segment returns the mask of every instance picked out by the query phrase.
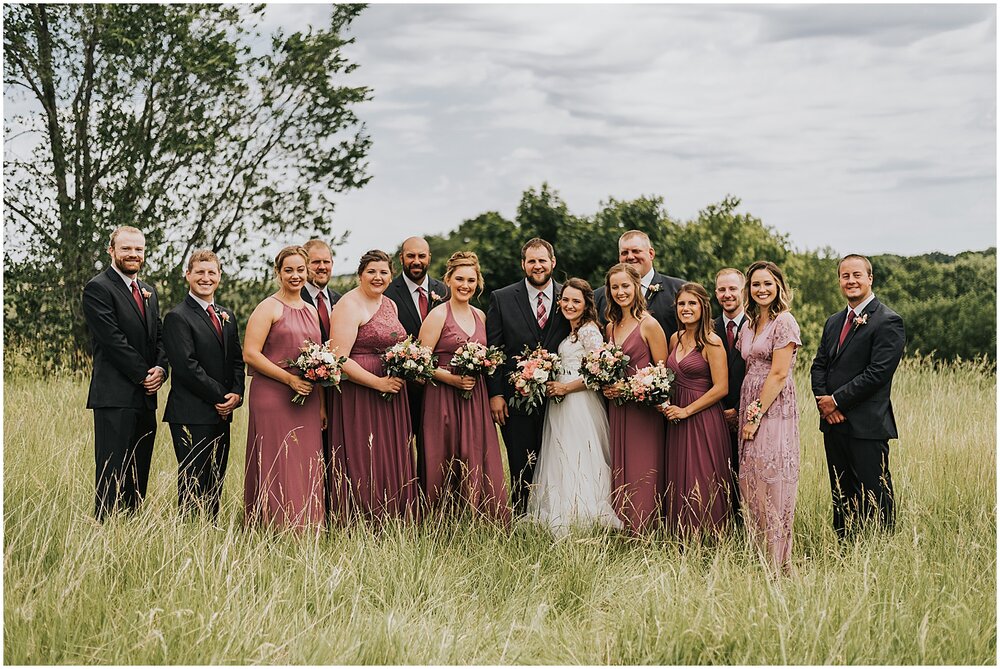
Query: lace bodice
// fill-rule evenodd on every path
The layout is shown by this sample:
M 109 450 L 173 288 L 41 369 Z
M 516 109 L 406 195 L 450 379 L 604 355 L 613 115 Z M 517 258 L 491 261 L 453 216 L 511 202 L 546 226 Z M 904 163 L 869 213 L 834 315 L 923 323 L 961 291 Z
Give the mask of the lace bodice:
M 564 383 L 580 378 L 579 370 L 584 354 L 597 348 L 604 343 L 601 331 L 595 323 L 591 322 L 582 326 L 577 333 L 577 340 L 573 341 L 573 335 L 567 336 L 559 345 L 557 352 L 561 360 L 562 372 L 559 376 L 559 381 Z
M 361 355 L 379 355 L 386 349 L 406 337 L 406 332 L 398 318 L 395 303 L 387 297 L 383 297 L 379 308 L 369 321 L 359 327 L 356 339 L 350 355 L 351 359 Z

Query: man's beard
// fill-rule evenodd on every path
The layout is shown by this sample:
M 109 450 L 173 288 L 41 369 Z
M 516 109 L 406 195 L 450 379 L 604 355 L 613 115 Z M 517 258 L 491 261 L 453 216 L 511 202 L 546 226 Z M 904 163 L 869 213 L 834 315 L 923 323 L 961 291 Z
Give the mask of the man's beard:
M 527 274 L 526 277 L 531 284 L 536 287 L 541 287 L 546 285 L 549 281 L 551 277 L 551 272 L 544 274 L 544 278 L 540 280 L 536 279 L 534 274 Z
M 314 274 L 309 280 L 313 285 L 320 289 L 324 289 L 328 285 L 330 277 L 329 274 L 322 276 L 318 274 Z
M 113 256 L 113 264 L 119 271 L 128 276 L 133 276 L 137 274 L 142 265 L 142 260 L 137 261 L 138 263 L 138 268 L 133 271 L 125 267 L 126 260 L 121 259 L 117 256 Z
M 404 267 L 404 271 L 409 279 L 413 282 L 418 284 L 422 282 L 427 272 L 427 266 L 423 266 L 418 269 L 414 269 L 412 264 Z

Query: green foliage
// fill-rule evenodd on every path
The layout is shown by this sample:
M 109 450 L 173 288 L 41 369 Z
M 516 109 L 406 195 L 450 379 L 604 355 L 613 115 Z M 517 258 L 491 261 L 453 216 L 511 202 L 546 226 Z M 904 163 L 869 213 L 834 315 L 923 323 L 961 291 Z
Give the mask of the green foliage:
M 4 73 L 7 96 L 23 96 L 34 106 L 14 123 L 35 140 L 32 154 L 5 153 L 5 228 L 5 334 L 16 341 L 52 340 L 70 333 L 73 348 L 88 349 L 80 297 L 85 282 L 107 263 L 108 234 L 119 225 L 136 225 L 147 235 L 147 265 L 142 277 L 157 283 L 164 306 L 178 302 L 186 289 L 180 276 L 191 250 L 204 246 L 219 253 L 225 266 L 254 270 L 269 263 L 258 254 L 261 241 L 332 234 L 333 204 L 328 195 L 366 183 L 365 160 L 370 141 L 351 109 L 370 97 L 368 88 L 342 85 L 343 76 L 356 68 L 343 56 L 344 32 L 362 8 L 356 5 L 335 5 L 328 27 L 290 34 L 275 33 L 265 49 L 251 48 L 262 21 L 263 5 L 108 4 L 74 5 L 5 4 Z
M 802 458 L 794 523 L 793 576 L 772 579 L 740 529 L 711 544 L 683 543 L 663 532 L 643 541 L 612 532 L 580 532 L 558 541 L 530 524 L 518 524 L 510 535 L 467 517 L 429 518 L 417 528 L 390 524 L 376 532 L 364 527 L 338 528 L 319 536 L 247 530 L 241 524 L 247 409 L 236 411 L 220 521 L 179 521 L 176 515 L 176 462 L 165 425 L 158 430 L 147 500 L 138 516 L 97 524 L 92 521 L 93 455 L 90 412 L 84 409 L 86 382 L 57 375 L 39 382 L 7 374 L 4 397 L 4 662 L 10 665 L 93 664 L 259 664 L 610 665 L 633 664 L 740 665 L 990 665 L 996 660 L 996 376 L 990 366 L 907 359 L 895 377 L 894 400 L 902 437 L 891 445 L 899 524 L 894 534 L 839 543 L 830 526 L 829 484 L 816 411 L 805 372 L 797 373 Z M 61 407 L 39 421 L 38 408 Z

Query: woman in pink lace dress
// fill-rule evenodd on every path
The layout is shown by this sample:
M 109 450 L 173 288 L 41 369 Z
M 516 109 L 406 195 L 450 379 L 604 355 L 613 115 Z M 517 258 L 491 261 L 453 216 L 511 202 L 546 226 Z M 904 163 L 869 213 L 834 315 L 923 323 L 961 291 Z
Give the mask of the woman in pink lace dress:
M 428 385 L 424 391 L 422 431 L 427 465 L 427 505 L 432 509 L 458 502 L 482 516 L 493 519 L 505 526 L 509 525 L 511 516 L 498 435 L 489 407 L 485 378 L 457 375 L 451 369 L 450 362 L 457 349 L 471 340 L 486 346 L 485 313 L 469 304 L 477 290 L 482 290 L 483 280 L 477 255 L 470 251 L 459 251 L 450 256 L 444 278 L 451 297 L 443 306 L 432 310 L 423 322 L 419 335 L 422 344 L 433 348 L 439 364 L 434 373 L 435 385 Z M 463 398 L 462 391 L 471 393 L 471 397 Z
M 797 347 L 801 345 L 799 327 L 789 311 L 791 296 L 782 272 L 773 262 L 757 261 L 748 268 L 746 311 L 750 324 L 739 336 L 738 346 L 746 362 L 746 375 L 741 389 L 740 418 L 742 426 L 739 449 L 739 484 L 750 534 L 775 569 L 788 574 L 791 568 L 792 532 L 799 471 L 799 417 L 792 373 Z
M 346 376 L 333 400 L 329 431 L 331 455 L 331 516 L 341 522 L 358 517 L 378 523 L 387 518 L 415 515 L 418 490 L 410 444 L 411 424 L 404 380 L 384 375 L 381 352 L 406 337 L 406 333 L 398 318 L 395 303 L 382 295 L 391 281 L 391 260 L 386 253 L 375 249 L 362 256 L 358 269 L 359 285 L 340 298 L 331 315 L 331 343 L 341 355 L 349 356 L 343 367 Z

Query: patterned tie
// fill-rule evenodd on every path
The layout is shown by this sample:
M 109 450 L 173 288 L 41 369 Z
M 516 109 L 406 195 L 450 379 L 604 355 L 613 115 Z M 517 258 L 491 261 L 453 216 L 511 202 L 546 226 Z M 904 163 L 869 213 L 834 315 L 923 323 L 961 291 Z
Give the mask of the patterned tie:
M 838 351 L 842 346 L 853 323 L 855 317 L 855 313 L 853 309 L 849 309 L 845 323 L 840 334 L 838 346 Z
M 540 292 L 539 291 L 537 299 L 536 318 L 540 329 L 544 329 L 547 322 L 546 308 L 543 301 L 544 293 Z
M 223 338 L 222 327 L 221 322 L 216 312 L 216 309 L 214 305 L 209 305 L 206 309 L 209 315 L 213 325 L 220 340 Z
M 733 348 L 735 339 L 735 321 L 729 320 L 727 324 L 726 332 L 727 336 L 728 343 L 728 347 L 730 350 Z
M 131 287 L 132 294 L 133 298 L 136 303 L 144 320 L 145 318 L 145 311 L 144 302 L 142 297 L 140 293 L 137 281 L 133 280 Z
M 317 311 L 318 309 L 320 323 L 323 329 L 323 332 L 329 335 L 330 329 L 329 311 L 326 305 L 326 301 L 324 297 L 324 291 L 320 291 L 317 295 Z
M 428 311 L 428 301 L 426 291 L 421 285 L 418 289 L 419 294 L 418 299 L 419 308 L 421 320 L 422 321 L 426 318 Z

